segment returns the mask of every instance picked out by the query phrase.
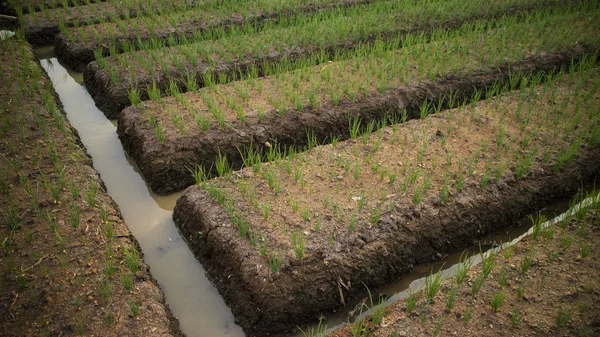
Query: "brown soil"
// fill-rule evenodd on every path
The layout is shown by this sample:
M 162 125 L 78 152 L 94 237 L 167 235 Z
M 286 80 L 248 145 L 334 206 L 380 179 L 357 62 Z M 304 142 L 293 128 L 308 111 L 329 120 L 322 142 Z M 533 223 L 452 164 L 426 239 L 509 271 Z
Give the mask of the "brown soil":
M 199 59 L 196 67 L 185 60 L 182 71 L 171 63 L 166 73 L 158 72 L 151 74 L 144 70 L 132 56 L 131 61 L 134 70 L 124 68 L 117 64 L 111 66 L 120 67 L 117 72 L 118 76 L 117 85 L 112 81 L 110 74 L 96 62 L 89 63 L 83 71 L 85 84 L 88 91 L 98 107 L 110 119 L 116 119 L 124 108 L 130 105 L 128 90 L 137 89 L 140 93 L 142 99 L 149 99 L 146 90 L 154 84 L 164 93 L 171 81 L 175 81 L 182 91 L 186 91 L 185 83 L 179 81 L 189 75 L 194 75 L 200 87 L 204 86 L 202 79 L 207 70 L 211 72 L 214 79 L 224 75 L 230 82 L 235 74 L 244 73 L 255 67 L 262 76 L 264 64 L 275 64 L 283 61 L 290 62 L 307 58 L 322 52 L 330 58 L 340 52 L 348 52 L 377 40 L 388 41 L 396 40 L 401 36 L 422 32 L 426 35 L 438 28 L 447 29 L 455 29 L 466 23 L 484 19 L 490 20 L 507 15 L 524 15 L 530 12 L 553 6 L 557 6 L 555 1 L 547 1 L 542 4 L 537 2 L 524 5 L 520 8 L 510 8 L 495 12 L 483 10 L 470 16 L 438 22 L 403 23 L 405 27 L 400 24 L 398 30 L 380 32 L 377 36 L 369 35 L 362 39 L 339 41 L 334 45 L 320 47 L 312 45 L 306 46 L 290 46 L 281 51 L 277 50 L 271 50 L 265 55 L 257 58 L 252 55 L 246 56 L 243 60 L 239 60 L 236 55 L 231 55 L 231 61 L 222 61 L 218 59 L 209 60 Z M 139 57 L 149 60 L 155 63 L 149 55 L 145 55 L 141 52 L 137 52 Z M 169 55 L 169 49 L 164 49 L 164 55 Z M 130 77 L 131 72 L 135 72 L 135 80 Z M 154 69 L 161 69 L 157 64 Z M 106 58 L 109 63 L 112 58 Z
M 588 53 L 593 53 L 596 48 L 580 48 L 566 52 L 556 52 L 531 57 L 524 61 L 513 65 L 500 67 L 496 70 L 473 72 L 469 77 L 453 76 L 449 75 L 434 82 L 429 81 L 389 91 L 384 95 L 372 94 L 369 98 L 355 102 L 347 102 L 336 107 L 331 104 L 323 104 L 318 109 L 308 108 L 299 113 L 286 113 L 284 117 L 272 110 L 262 123 L 257 120 L 250 120 L 245 123 L 232 124 L 232 132 L 226 132 L 214 127 L 205 132 L 198 131 L 185 136 L 172 136 L 164 144 L 160 144 L 144 112 L 134 106 L 124 110 L 118 124 L 118 133 L 125 150 L 136 162 L 145 180 L 154 192 L 164 194 L 179 190 L 195 183 L 188 169 L 199 165 L 208 170 L 214 167 L 215 158 L 224 154 L 234 167 L 241 167 L 242 159 L 239 150 L 254 145 L 264 151 L 268 150 L 263 144 L 278 144 L 284 148 L 291 145 L 304 146 L 307 140 L 307 129 L 313 132 L 320 144 L 336 137 L 346 140 L 349 136 L 348 119 L 359 115 L 365 125 L 370 121 L 400 114 L 405 108 L 410 119 L 419 117 L 421 107 L 424 101 L 429 101 L 436 105 L 438 100 L 446 98 L 451 93 L 455 95 L 457 103 L 469 98 L 475 90 L 482 91 L 496 83 L 507 84 L 510 74 L 520 73 L 525 74 L 547 73 L 569 66 L 573 60 L 579 59 Z
M 160 289 L 150 274 L 149 268 L 143 261 L 137 244 L 121 217 L 118 208 L 106 191 L 74 129 L 70 127 L 49 80 L 26 43 L 11 40 L 2 42 L 1 63 L 8 66 L 3 68 L 0 89 L 2 135 L 0 165 L 0 245 L 0 336 L 180 336 L 177 322 L 171 315 Z M 96 186 L 98 190 L 93 198 L 93 191 Z
M 318 147 L 289 159 L 278 159 L 259 168 L 247 168 L 187 189 L 175 207 L 174 220 L 245 331 L 249 336 L 279 335 L 353 300 L 366 287 L 375 288 L 395 280 L 415 266 L 471 245 L 474 240 L 506 227 L 555 200 L 571 196 L 581 183 L 592 179 L 600 168 L 600 148 L 582 143 L 575 160 L 557 169 L 558 158 L 580 137 L 587 139 L 598 126 L 597 108 L 600 101 L 597 85 L 583 85 L 584 91 L 574 91 L 579 74 L 550 83 L 556 90 L 556 97 L 544 86 L 509 93 L 469 107 L 449 110 L 422 120 L 385 128 L 365 138 Z M 516 178 L 517 164 L 532 153 L 535 159 L 527 174 L 521 179 Z M 583 104 L 591 115 L 584 118 L 575 106 L 588 90 L 594 90 Z M 281 268 L 274 273 L 269 267 L 274 255 L 283 258 Z M 305 239 L 304 256 L 299 258 L 296 237 Z M 527 111 L 532 123 L 525 125 L 518 110 Z M 444 185 L 449 186 L 447 202 L 443 203 L 441 197 Z M 596 79 L 596 70 L 581 78 Z M 576 131 L 571 128 L 573 120 L 579 120 Z M 414 184 L 410 180 L 414 172 L 418 174 Z M 241 235 L 242 225 L 249 230 Z M 271 211 L 265 216 L 265 206 Z
M 116 18 L 121 19 L 128 17 L 133 18 L 146 15 L 155 11 L 158 3 L 150 1 L 139 1 L 143 8 L 136 7 L 131 10 L 126 7 L 117 7 L 123 4 L 115 5 L 116 1 L 108 1 L 106 2 L 94 3 L 73 8 L 68 11 L 61 7 L 54 9 L 49 9 L 47 16 L 39 12 L 29 13 L 24 16 L 25 20 L 24 28 L 25 36 L 30 44 L 37 46 L 53 45 L 56 35 L 60 32 L 59 23 L 61 20 L 65 23 L 66 27 L 73 27 L 99 23 L 103 20 L 111 21 Z M 168 2 L 167 6 L 171 4 L 180 8 L 188 8 L 192 7 L 197 3 L 204 0 L 178 0 L 173 2 Z
M 414 311 L 408 312 L 406 300 L 401 300 L 386 309 L 380 324 L 374 324 L 370 317 L 362 323 L 362 330 L 357 324 L 353 327 L 362 332 L 361 336 L 505 336 L 600 336 L 600 289 L 597 281 L 600 276 L 600 209 L 597 203 L 594 208 L 582 213 L 576 218 L 571 218 L 542 231 L 537 240 L 530 236 L 512 247 L 504 250 L 495 259 L 495 264 L 481 289 L 476 295 L 472 295 L 472 285 L 482 274 L 482 264 L 472 268 L 467 275 L 466 282 L 457 286 L 454 278 L 445 281 L 440 292 L 428 306 L 421 294 L 417 294 L 417 302 Z M 456 288 L 455 304 L 450 310 L 446 309 L 446 301 L 449 297 L 451 287 Z M 348 326 L 330 334 L 331 337 L 353 336 Z M 495 312 L 491 306 L 491 300 L 499 294 L 504 296 L 503 302 Z M 527 258 L 532 260 L 531 267 L 524 273 L 522 267 Z M 581 254 L 590 248 L 589 255 Z M 561 324 L 559 317 L 565 318 Z
M 177 28 L 169 27 L 165 29 L 155 26 L 155 32 L 151 32 L 142 24 L 139 32 L 132 28 L 125 34 L 119 31 L 116 36 L 116 44 L 108 40 L 105 25 L 98 25 L 94 27 L 105 40 L 97 41 L 89 27 L 84 27 L 90 40 L 85 43 L 79 40 L 73 42 L 61 33 L 56 37 L 55 44 L 56 53 L 59 60 L 71 68 L 81 72 L 87 64 L 95 60 L 94 50 L 101 48 L 104 56 L 110 56 L 109 45 L 114 45 L 115 50 L 119 53 L 123 52 L 123 44 L 136 44 L 140 42 L 147 42 L 151 39 L 162 41 L 166 41 L 171 38 L 180 39 L 184 38 L 188 39 L 193 38 L 195 34 L 203 34 L 207 31 L 222 28 L 226 29 L 247 24 L 265 24 L 271 22 L 277 22 L 280 17 L 291 17 L 299 15 L 308 15 L 333 8 L 348 7 L 371 2 L 371 0 L 347 0 L 343 2 L 328 4 L 320 4 L 316 6 L 312 4 L 299 6 L 278 11 L 251 13 L 243 16 L 234 12 L 224 17 L 218 18 L 202 19 L 195 16 L 186 21 L 180 23 Z M 117 30 L 116 24 L 110 24 L 112 29 Z

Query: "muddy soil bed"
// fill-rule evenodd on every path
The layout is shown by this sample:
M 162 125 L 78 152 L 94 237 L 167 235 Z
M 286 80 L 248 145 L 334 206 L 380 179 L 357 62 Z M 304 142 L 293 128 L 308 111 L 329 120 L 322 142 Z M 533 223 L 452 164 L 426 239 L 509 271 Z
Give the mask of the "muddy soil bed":
M 203 80 L 205 72 L 210 71 L 213 78 L 219 78 L 219 74 L 226 77 L 229 82 L 237 74 L 246 72 L 250 69 L 256 68 L 260 77 L 264 75 L 263 65 L 268 64 L 275 64 L 282 61 L 291 62 L 307 58 L 318 53 L 324 53 L 331 58 L 337 53 L 348 53 L 360 46 L 371 43 L 377 40 L 392 41 L 407 35 L 421 32 L 427 35 L 437 28 L 450 29 L 455 29 L 466 23 L 484 19 L 490 20 L 507 15 L 525 15 L 530 12 L 549 7 L 556 6 L 557 1 L 550 1 L 543 4 L 526 5 L 522 8 L 511 8 L 494 13 L 484 11 L 465 18 L 449 20 L 442 22 L 427 22 L 416 23 L 409 27 L 382 33 L 377 36 L 366 36 L 364 40 L 354 40 L 340 41 L 337 45 L 321 48 L 314 46 L 298 46 L 281 51 L 273 50 L 266 55 L 258 58 L 247 58 L 242 61 L 235 58 L 230 62 L 219 61 L 214 65 L 209 64 L 206 60 L 198 60 L 198 66 L 194 68 L 189 62 L 183 62 L 183 71 L 171 64 L 166 72 L 159 72 L 153 75 L 147 73 L 141 69 L 136 70 L 135 84 L 128 76 L 129 72 L 125 70 L 118 71 L 120 77 L 115 84 L 111 78 L 110 74 L 96 62 L 89 63 L 84 69 L 83 73 L 86 87 L 97 106 L 110 119 L 116 119 L 124 108 L 130 105 L 128 90 L 137 89 L 143 100 L 149 99 L 147 90 L 155 83 L 159 90 L 164 93 L 172 81 L 176 81 L 181 91 L 186 92 L 185 84 L 180 80 L 191 74 L 196 78 L 199 88 L 204 86 Z
M 63 0 L 28 0 L 26 1 L 19 1 L 19 6 L 25 15 L 26 14 L 31 12 L 31 10 L 35 11 L 39 11 L 42 7 L 47 8 L 59 8 L 63 7 Z M 14 7 L 10 5 L 8 0 L 0 1 L 0 14 L 5 14 L 13 16 L 18 15 Z M 66 2 L 69 7 L 85 5 L 85 0 L 67 0 Z M 108 1 L 106 0 L 97 0 L 89 2 L 95 2 L 95 3 Z
M 540 168 L 540 173 L 523 180 L 503 179 L 484 191 L 477 187 L 465 188 L 458 198 L 441 207 L 430 200 L 417 209 L 403 205 L 383 216 L 380 223 L 371 229 L 369 242 L 350 252 L 331 252 L 325 255 L 314 254 L 273 274 L 260 273 L 258 267 L 265 263 L 248 242 L 240 240 L 240 235 L 227 213 L 198 186 L 189 187 L 178 201 L 174 211 L 174 219 L 183 235 L 232 310 L 237 322 L 249 336 L 282 335 L 311 320 L 317 320 L 321 313 L 337 309 L 341 306 L 340 294 L 347 302 L 365 290 L 360 281 L 372 288 L 385 285 L 407 272 L 416 265 L 439 259 L 440 254 L 447 254 L 471 245 L 474 240 L 501 229 L 558 199 L 571 196 L 583 182 L 591 181 L 600 169 L 600 148 L 586 148 L 580 152 L 579 158 L 554 175 L 551 168 Z M 314 246 L 316 252 L 323 248 Z
M 366 100 L 353 103 L 341 103 L 338 107 L 323 105 L 317 109 L 306 108 L 301 114 L 291 112 L 282 117 L 275 111 L 268 113 L 263 124 L 257 121 L 236 125 L 230 133 L 214 128 L 204 133 L 195 134 L 179 137 L 175 140 L 160 144 L 156 137 L 155 132 L 140 109 L 131 107 L 124 110 L 119 120 L 117 132 L 126 152 L 135 160 L 145 180 L 154 192 L 164 194 L 179 190 L 193 184 L 194 180 L 189 169 L 199 165 L 208 170 L 212 168 L 218 155 L 226 155 L 232 166 L 239 167 L 243 164 L 239 149 L 255 146 L 264 151 L 268 150 L 265 144 L 278 144 L 283 147 L 294 145 L 301 148 L 307 141 L 307 130 L 313 132 L 319 143 L 330 141 L 334 136 L 346 140 L 349 136 L 348 120 L 359 115 L 364 125 L 373 120 L 378 120 L 387 116 L 399 115 L 406 109 L 408 119 L 419 118 L 421 105 L 427 100 L 435 105 L 450 94 L 456 95 L 456 101 L 460 102 L 471 97 L 475 90 L 485 93 L 485 89 L 497 83 L 506 84 L 509 79 L 509 75 L 517 73 L 525 75 L 550 72 L 569 67 L 572 61 L 576 61 L 587 55 L 592 54 L 599 49 L 581 46 L 575 49 L 564 52 L 555 52 L 532 57 L 523 62 L 508 66 L 503 66 L 494 71 L 474 72 L 469 76 L 447 76 L 434 82 L 426 82 L 413 86 L 398 89 L 381 96 L 373 96 Z
M 372 289 L 393 281 L 416 265 L 438 259 L 444 255 L 472 245 L 474 240 L 511 225 L 527 214 L 575 193 L 581 184 L 593 180 L 599 169 L 600 135 L 597 131 L 599 119 L 597 107 L 600 102 L 598 69 L 571 74 L 543 85 L 512 91 L 494 98 L 386 128 L 356 139 L 315 147 L 292 158 L 278 159 L 208 180 L 187 189 L 177 203 L 173 216 L 184 237 L 231 308 L 239 323 L 250 336 L 277 335 L 349 303 L 367 286 Z M 525 157 L 532 158 L 526 171 L 522 170 Z M 279 255 L 281 265 L 272 264 Z M 568 160 L 563 156 L 574 149 Z M 526 119 L 521 111 L 529 111 Z
M 56 36 L 60 31 L 59 22 L 63 21 L 66 27 L 73 27 L 99 23 L 103 20 L 125 19 L 126 17 L 133 18 L 155 12 L 158 8 L 158 4 L 155 2 L 144 3 L 142 10 L 138 7 L 130 9 L 126 7 L 117 7 L 114 1 L 105 1 L 107 2 L 94 3 L 73 8 L 68 12 L 62 7 L 48 10 L 48 16 L 38 12 L 33 13 L 38 19 L 33 18 L 31 13 L 25 15 L 24 33 L 29 43 L 35 46 L 44 46 L 53 44 Z M 169 4 L 178 8 L 190 8 L 203 1 L 201 0 L 179 0 Z
M 471 268 L 460 285 L 454 276 L 443 282 L 440 292 L 428 306 L 421 293 L 417 293 L 414 308 L 405 298 L 389 306 L 379 317 L 369 316 L 360 322 L 353 323 L 352 328 L 372 337 L 449 335 L 464 336 L 600 336 L 600 289 L 597 281 L 600 276 L 600 204 L 596 203 L 566 219 L 527 237 L 513 246 L 503 249 L 494 256 L 492 270 L 484 277 L 483 264 Z M 354 336 L 348 326 L 327 335 L 331 337 L 345 337 Z M 483 276 L 485 281 L 480 290 L 474 293 L 472 287 Z M 504 298 L 495 310 L 491 303 L 496 296 Z M 448 302 L 453 290 L 455 294 L 453 305 L 449 307 Z
M 71 68 L 82 72 L 86 65 L 95 60 L 94 50 L 101 48 L 103 56 L 110 56 L 109 45 L 113 45 L 118 54 L 123 52 L 123 46 L 127 44 L 135 44 L 147 42 L 151 39 L 162 41 L 186 39 L 191 39 L 198 34 L 202 35 L 207 31 L 221 28 L 226 30 L 248 24 L 259 25 L 276 22 L 282 17 L 314 14 L 327 9 L 354 6 L 371 2 L 373 0 L 348 0 L 340 3 L 299 6 L 292 8 L 286 8 L 279 11 L 249 13 L 245 16 L 234 13 L 229 16 L 207 20 L 200 19 L 193 17 L 186 21 L 179 23 L 177 29 L 170 27 L 166 30 L 156 26 L 154 33 L 142 27 L 142 31 L 138 33 L 132 28 L 128 34 L 117 34 L 115 43 L 107 40 L 98 41 L 93 37 L 87 44 L 77 41 L 73 42 L 62 33 L 58 34 L 55 41 L 55 49 L 58 59 Z M 104 27 L 98 27 L 101 32 Z
M 0 56 L 4 64 L 17 64 L 19 68 L 3 67 L 3 80 L 0 86 L 2 109 L 0 116 L 2 137 L 0 165 L 0 207 L 2 214 L 0 225 L 0 336 L 57 336 L 61 335 L 132 336 L 180 336 L 178 325 L 166 305 L 163 294 L 149 272 L 149 268 L 143 261 L 139 246 L 123 221 L 119 209 L 107 192 L 83 146 L 76 131 L 69 124 L 51 82 L 26 43 L 13 40 L 0 42 L 2 46 Z

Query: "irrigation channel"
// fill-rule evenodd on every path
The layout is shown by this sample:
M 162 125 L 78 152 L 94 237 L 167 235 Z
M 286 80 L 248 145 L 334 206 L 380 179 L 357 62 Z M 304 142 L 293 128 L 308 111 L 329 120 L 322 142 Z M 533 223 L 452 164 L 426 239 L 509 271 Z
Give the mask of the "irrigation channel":
M 181 331 L 189 337 L 200 336 L 244 336 L 242 329 L 234 323 L 233 315 L 215 288 L 206 277 L 204 270 L 181 237 L 172 219 L 173 208 L 180 193 L 164 196 L 156 195 L 149 190 L 133 162 L 124 152 L 117 135 L 115 122 L 108 120 L 95 105 L 83 84 L 83 74 L 67 69 L 57 61 L 52 46 L 35 49 L 42 66 L 51 78 L 71 125 L 76 129 L 108 191 L 119 207 L 124 220 L 142 248 L 145 262 L 151 267 L 152 276 L 156 279 L 165 295 L 168 306 L 178 320 Z M 417 291 L 432 271 L 442 270 L 444 277 L 454 274 L 462 252 L 457 252 L 446 256 L 440 256 L 440 260 L 432 264 L 417 267 L 410 273 L 384 288 L 375 290 L 375 294 L 388 297 L 384 305 L 389 305 L 408 296 L 409 290 Z M 470 256 L 483 250 L 496 249 L 501 242 L 517 243 L 530 229 L 530 220 L 526 217 L 517 225 L 487 238 L 469 249 Z M 327 317 L 325 324 L 330 327 L 329 331 L 342 326 L 348 319 L 348 313 L 356 308 L 358 301 Z M 562 201 L 540 210 L 549 218 L 566 211 L 569 205 L 569 201 Z M 293 336 L 300 337 L 304 335 L 299 332 Z M 362 315 L 369 313 L 364 309 Z

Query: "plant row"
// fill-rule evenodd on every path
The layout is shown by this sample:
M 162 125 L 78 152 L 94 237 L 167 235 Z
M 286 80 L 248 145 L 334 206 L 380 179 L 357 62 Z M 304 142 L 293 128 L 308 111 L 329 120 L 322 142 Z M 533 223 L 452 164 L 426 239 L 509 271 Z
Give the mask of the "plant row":
M 371 2 L 366 0 L 352 0 L 341 2 L 326 0 L 313 0 L 300 3 L 296 1 L 285 0 L 271 1 L 264 0 L 257 2 L 244 2 L 236 5 L 207 7 L 201 10 L 193 9 L 186 11 L 160 15 L 151 15 L 112 22 L 66 29 L 59 34 L 55 43 L 60 58 L 73 67 L 82 67 L 96 58 L 104 56 L 114 56 L 118 53 L 137 50 L 156 49 L 175 45 L 216 39 L 229 34 L 239 34 L 257 30 L 268 23 L 272 23 L 291 25 L 297 20 L 296 16 L 308 15 L 327 10 L 346 7 Z
M 238 148 L 253 148 L 260 152 L 269 152 L 268 143 L 284 148 L 290 145 L 302 146 L 308 144 L 307 132 L 312 134 L 318 142 L 347 139 L 351 132 L 347 129 L 348 122 L 360 117 L 365 123 L 388 116 L 400 116 L 398 120 L 417 118 L 457 103 L 477 92 L 480 98 L 496 94 L 489 87 L 518 82 L 519 74 L 553 70 L 569 64 L 572 57 L 580 58 L 586 51 L 580 50 L 568 55 L 559 53 L 573 46 L 569 41 L 577 40 L 583 44 L 597 45 L 599 41 L 591 32 L 598 28 L 594 17 L 586 13 L 551 15 L 542 13 L 530 16 L 525 23 L 514 18 L 506 19 L 501 23 L 484 21 L 471 24 L 455 31 L 441 30 L 433 34 L 430 43 L 424 43 L 424 37 L 408 36 L 403 49 L 369 53 L 352 59 L 260 78 L 252 78 L 224 85 L 211 84 L 207 87 L 182 94 L 173 82 L 168 92 L 172 97 L 162 97 L 156 86 L 147 91 L 151 100 L 142 102 L 134 91 L 130 96 L 133 106 L 124 110 L 119 121 L 118 132 L 125 149 L 136 160 L 144 177 L 154 191 L 164 193 L 193 184 L 185 169 L 198 164 L 213 174 L 218 155 L 226 155 L 230 166 L 237 167 L 244 161 Z M 588 22 L 578 26 L 578 30 L 573 29 L 574 23 Z
M 136 0 L 127 0 L 123 1 L 113 0 L 99 2 L 85 2 L 81 4 L 77 2 L 69 2 L 55 8 L 47 7 L 42 4 L 39 5 L 38 11 L 30 11 L 26 14 L 22 7 L 16 6 L 14 8 L 29 42 L 35 45 L 43 45 L 52 43 L 56 34 L 68 27 L 74 27 L 118 20 L 125 18 L 142 16 L 157 12 L 189 9 L 195 7 L 200 7 L 205 3 L 213 2 L 216 0 L 179 0 L 175 1 L 165 0 L 154 0 L 150 1 Z M 73 7 L 68 5 L 73 3 Z
M 437 1 L 416 7 L 412 2 L 389 1 L 372 3 L 367 7 L 351 7 L 341 11 L 329 11 L 301 19 L 294 26 L 268 29 L 248 34 L 234 34 L 224 38 L 160 49 L 153 49 L 120 54 L 113 57 L 104 58 L 98 53 L 98 58 L 85 69 L 84 76 L 88 89 L 98 105 L 110 118 L 126 105 L 127 90 L 137 89 L 143 92 L 155 82 L 160 91 L 165 92 L 170 80 L 175 80 L 181 90 L 188 90 L 187 78 L 195 79 L 194 86 L 204 86 L 208 75 L 221 83 L 239 78 L 239 73 L 256 72 L 260 75 L 268 72 L 264 67 L 280 65 L 278 71 L 292 70 L 294 66 L 305 66 L 341 57 L 346 58 L 345 54 L 353 54 L 357 48 L 369 48 L 375 40 L 382 40 L 386 49 L 397 49 L 403 42 L 403 37 L 408 33 L 426 33 L 437 27 L 454 28 L 481 17 L 488 19 L 505 14 L 517 3 L 521 3 L 523 7 L 532 9 L 537 2 L 520 0 L 516 1 L 498 1 L 488 5 L 483 12 L 479 1 L 465 3 L 456 1 L 446 2 Z

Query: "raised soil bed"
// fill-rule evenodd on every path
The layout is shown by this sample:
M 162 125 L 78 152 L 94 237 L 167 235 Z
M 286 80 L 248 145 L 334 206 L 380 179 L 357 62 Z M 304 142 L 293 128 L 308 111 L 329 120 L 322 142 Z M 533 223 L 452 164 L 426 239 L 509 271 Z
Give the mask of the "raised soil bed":
M 360 117 L 365 125 L 371 121 L 387 117 L 398 116 L 406 110 L 406 118 L 419 118 L 424 101 L 434 106 L 453 95 L 456 103 L 471 97 L 474 92 L 480 92 L 483 99 L 486 89 L 495 85 L 499 86 L 507 84 L 511 79 L 510 74 L 532 74 L 555 71 L 567 67 L 587 54 L 592 55 L 598 49 L 581 46 L 567 52 L 542 53 L 515 64 L 501 66 L 493 70 L 473 72 L 470 76 L 446 76 L 435 81 L 426 81 L 405 87 L 400 85 L 394 90 L 389 90 L 383 95 L 374 92 L 367 98 L 353 102 L 343 102 L 336 106 L 332 104 L 322 104 L 317 108 L 304 108 L 301 113 L 292 110 L 282 115 L 276 111 L 270 111 L 262 122 L 255 116 L 249 116 L 244 123 L 234 120 L 227 123 L 231 127 L 224 130 L 215 125 L 205 132 L 190 127 L 192 131 L 184 135 L 178 134 L 177 129 L 168 131 L 165 141 L 161 144 L 146 114 L 153 109 L 151 104 L 144 109 L 133 107 L 124 110 L 118 124 L 118 133 L 125 150 L 137 163 L 142 175 L 153 191 L 162 194 L 176 191 L 194 183 L 190 170 L 199 164 L 206 172 L 214 167 L 215 160 L 223 154 L 234 168 L 242 165 L 242 149 L 254 146 L 265 152 L 269 151 L 265 144 L 276 144 L 283 148 L 293 145 L 300 148 L 308 142 L 307 132 L 311 132 L 319 143 L 335 138 L 348 139 L 350 131 L 347 123 L 353 118 Z M 169 115 L 160 107 L 158 115 Z M 187 124 L 194 126 L 193 120 Z M 198 110 L 207 109 L 200 106 Z
M 206 75 L 210 74 L 215 79 L 222 77 L 229 81 L 239 74 L 254 71 L 261 75 L 265 72 L 265 66 L 302 61 L 313 62 L 312 58 L 321 57 L 332 59 L 339 53 L 351 53 L 358 48 L 362 48 L 377 41 L 392 45 L 401 45 L 407 35 L 429 34 L 438 29 L 455 29 L 466 23 L 528 13 L 542 11 L 548 8 L 558 9 L 564 6 L 561 1 L 549 1 L 542 5 L 537 1 L 513 7 L 505 8 L 502 1 L 497 1 L 484 10 L 471 8 L 471 12 L 466 12 L 460 3 L 452 11 L 444 13 L 443 20 L 433 20 L 429 17 L 423 18 L 423 12 L 434 15 L 439 8 L 439 3 L 434 3 L 408 15 L 399 11 L 361 17 L 361 12 L 354 12 L 352 17 L 338 17 L 336 23 L 346 20 L 345 27 L 349 27 L 347 33 L 330 42 L 333 32 L 327 30 L 330 24 L 312 23 L 303 26 L 264 31 L 250 35 L 212 41 L 201 42 L 199 48 L 211 53 L 210 57 L 196 57 L 192 63 L 188 58 L 200 53 L 193 45 L 178 46 L 155 51 L 139 51 L 92 62 L 84 68 L 84 80 L 88 91 L 98 107 L 111 119 L 117 118 L 122 110 L 130 104 L 129 94 L 131 90 L 137 90 L 142 99 L 149 99 L 147 90 L 154 85 L 164 94 L 171 82 L 175 82 L 181 91 L 188 90 L 186 83 L 181 79 L 193 78 L 195 86 L 204 87 Z M 298 35 L 302 35 L 307 42 L 299 45 Z M 237 50 L 242 43 L 246 43 L 246 50 Z M 361 29 L 351 29 L 353 21 Z M 379 19 L 386 24 L 376 25 Z M 414 23 L 407 23 L 416 19 L 423 19 Z M 283 43 L 280 36 L 287 36 Z M 319 36 L 313 36 L 318 28 Z M 328 39 L 323 39 L 321 35 L 327 35 Z M 380 6 L 377 2 L 371 6 Z
M 80 71 L 89 63 L 95 60 L 95 50 L 101 50 L 102 55 L 109 56 L 112 48 L 114 53 L 122 53 L 127 45 L 137 48 L 144 44 L 160 42 L 165 45 L 171 40 L 183 43 L 200 39 L 208 31 L 213 31 L 217 29 L 234 29 L 248 24 L 259 25 L 276 22 L 281 18 L 315 14 L 321 11 L 358 5 L 371 2 L 371 0 L 348 0 L 343 2 L 335 1 L 320 1 L 315 4 L 293 4 L 289 3 L 284 7 L 266 11 L 251 3 L 246 3 L 246 8 L 236 8 L 236 12 L 222 14 L 222 9 L 199 11 L 195 10 L 152 17 L 155 21 L 151 32 L 146 25 L 144 17 L 133 22 L 126 22 L 122 23 L 129 29 L 124 32 L 117 23 L 113 23 L 83 27 L 83 34 L 75 30 L 68 32 L 75 35 L 73 42 L 65 33 L 58 34 L 55 41 L 55 48 L 58 59 L 71 68 Z M 163 27 L 157 24 L 161 21 L 170 23 Z M 81 37 L 85 34 L 87 42 Z M 171 17 L 176 23 L 174 28 Z M 266 4 L 271 8 L 274 4 Z M 134 30 L 134 26 L 140 27 Z M 243 14 L 239 14 L 241 10 Z
M 600 104 L 598 71 L 581 69 L 581 72 L 555 78 L 547 84 L 525 87 L 494 98 L 429 116 L 424 119 L 384 128 L 373 134 L 333 145 L 317 146 L 302 154 L 234 172 L 187 189 L 177 203 L 173 217 L 181 232 L 234 313 L 237 321 L 249 336 L 280 335 L 309 320 L 316 321 L 321 314 L 338 308 L 352 299 L 367 286 L 371 289 L 393 281 L 416 265 L 468 246 L 477 238 L 506 227 L 555 200 L 573 195 L 580 185 L 596 176 L 600 167 L 600 141 L 598 108 Z
M 37 46 L 53 45 L 56 35 L 60 32 L 61 22 L 65 27 L 75 27 L 109 21 L 119 20 L 128 17 L 133 18 L 146 15 L 165 8 L 177 8 L 184 9 L 194 7 L 205 0 L 179 0 L 172 2 L 166 2 L 162 0 L 151 1 L 141 0 L 132 0 L 124 4 L 122 1 L 114 0 L 95 3 L 88 5 L 83 5 L 75 7 L 48 9 L 44 12 L 34 12 L 23 15 L 23 23 L 25 36 L 30 44 Z

